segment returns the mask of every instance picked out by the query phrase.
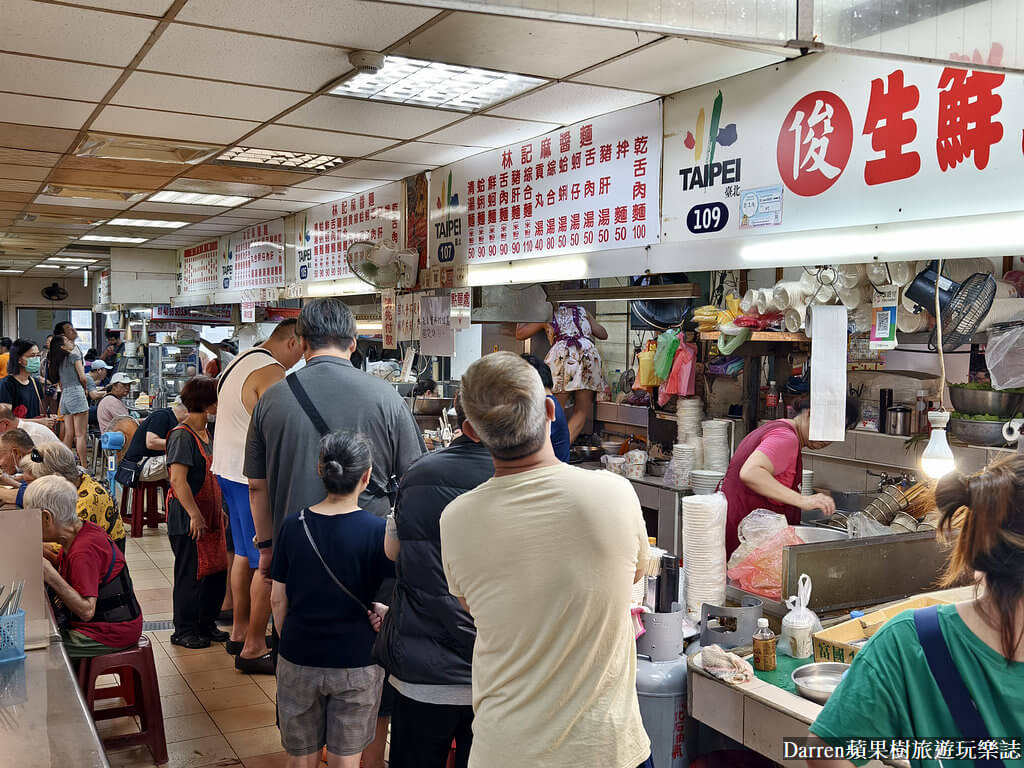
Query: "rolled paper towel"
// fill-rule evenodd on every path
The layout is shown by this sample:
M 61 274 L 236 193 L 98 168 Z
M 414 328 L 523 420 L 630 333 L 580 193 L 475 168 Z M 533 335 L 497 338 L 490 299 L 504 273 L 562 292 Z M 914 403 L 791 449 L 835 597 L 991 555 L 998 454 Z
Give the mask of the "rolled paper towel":
M 806 293 L 800 281 L 781 281 L 775 285 L 773 292 L 773 303 L 777 309 L 784 311 L 793 307 L 802 302 Z
M 745 314 L 751 314 L 757 310 L 757 292 L 753 289 L 748 289 L 741 300 L 740 305 L 741 311 Z
M 807 321 L 814 334 L 811 352 L 811 371 L 827 372 L 827 375 L 812 375 L 810 392 L 811 414 L 809 429 L 809 439 L 817 441 L 843 441 L 846 433 L 845 408 L 847 393 L 847 358 L 848 314 L 846 308 L 841 306 L 814 306 L 809 310 Z
M 1024 298 L 995 298 L 991 308 L 978 327 L 978 331 L 984 331 L 999 323 L 1008 322 L 1024 319 Z
M 800 331 L 804 324 L 807 308 L 806 304 L 802 302 L 795 306 L 791 307 L 784 312 L 784 322 L 786 330 L 791 333 L 795 333 Z

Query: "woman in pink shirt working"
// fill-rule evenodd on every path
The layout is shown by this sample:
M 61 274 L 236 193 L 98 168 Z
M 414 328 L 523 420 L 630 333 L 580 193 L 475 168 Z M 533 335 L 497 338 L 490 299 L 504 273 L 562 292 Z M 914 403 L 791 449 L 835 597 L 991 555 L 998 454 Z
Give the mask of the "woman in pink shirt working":
M 722 490 L 728 501 L 726 529 L 726 549 L 728 557 L 739 545 L 738 527 L 741 520 L 754 509 L 765 509 L 784 514 L 791 525 L 801 524 L 801 511 L 820 509 L 830 516 L 836 509 L 833 499 L 825 494 L 801 495 L 802 467 L 801 451 L 805 449 L 816 450 L 829 446 L 829 442 L 809 440 L 810 402 L 805 400 L 795 404 L 797 415 L 792 419 L 781 419 L 768 422 L 746 436 L 735 451 L 722 484 Z M 859 419 L 858 401 L 847 399 L 845 424 L 849 430 Z

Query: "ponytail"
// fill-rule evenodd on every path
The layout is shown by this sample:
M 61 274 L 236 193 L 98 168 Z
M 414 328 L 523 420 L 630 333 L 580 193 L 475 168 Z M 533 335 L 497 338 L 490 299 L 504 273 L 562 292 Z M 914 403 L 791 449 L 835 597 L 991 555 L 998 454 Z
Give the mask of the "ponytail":
M 978 572 L 983 573 L 987 593 L 978 606 L 982 616 L 1000 635 L 1003 654 L 1008 660 L 1013 659 L 1024 637 L 1017 627 L 1017 617 L 1024 608 L 1024 457 L 1009 457 L 992 464 L 985 470 L 969 477 L 955 472 L 940 479 L 935 490 L 936 505 L 941 513 L 939 531 L 953 546 L 942 585 L 951 586 Z

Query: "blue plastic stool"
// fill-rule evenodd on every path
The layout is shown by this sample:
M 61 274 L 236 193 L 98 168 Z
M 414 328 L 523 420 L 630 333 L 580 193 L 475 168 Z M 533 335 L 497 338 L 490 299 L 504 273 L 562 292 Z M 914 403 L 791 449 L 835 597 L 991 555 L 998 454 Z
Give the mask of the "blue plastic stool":
M 120 432 L 104 432 L 101 437 L 101 446 L 106 455 L 107 475 L 107 485 L 112 498 L 116 498 L 115 480 L 116 468 L 116 453 L 124 447 L 125 443 L 125 435 Z

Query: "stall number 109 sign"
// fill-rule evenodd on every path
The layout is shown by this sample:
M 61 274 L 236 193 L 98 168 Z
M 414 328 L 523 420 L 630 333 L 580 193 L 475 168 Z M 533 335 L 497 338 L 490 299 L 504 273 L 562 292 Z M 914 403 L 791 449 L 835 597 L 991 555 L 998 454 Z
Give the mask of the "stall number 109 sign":
M 720 202 L 714 202 L 696 205 L 690 209 L 687 218 L 687 227 L 692 234 L 701 234 L 722 231 L 728 222 L 729 214 L 727 206 Z

